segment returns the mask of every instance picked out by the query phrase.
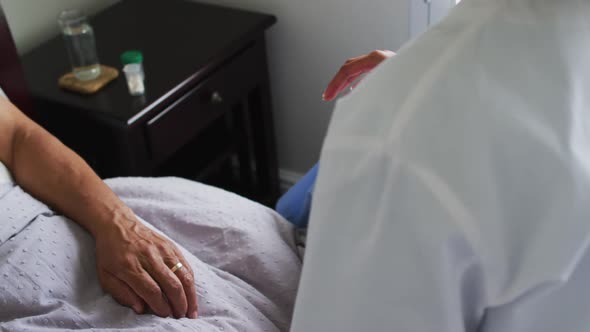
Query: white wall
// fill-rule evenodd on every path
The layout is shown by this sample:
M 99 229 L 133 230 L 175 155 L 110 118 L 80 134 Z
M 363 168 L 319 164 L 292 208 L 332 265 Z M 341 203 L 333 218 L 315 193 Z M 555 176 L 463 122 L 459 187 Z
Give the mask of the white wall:
M 119 0 L 0 0 L 6 16 L 18 50 L 20 54 L 24 53 L 59 33 L 57 18 L 60 12 L 65 9 L 74 8 L 82 9 L 89 14 L 95 13 L 109 6 Z
M 334 104 L 321 101 L 322 92 L 332 76 L 347 58 L 366 53 L 374 49 L 397 49 L 409 38 L 409 6 L 410 0 L 204 0 L 211 3 L 270 13 L 278 17 L 278 23 L 267 33 L 270 72 L 273 94 L 273 100 L 280 166 L 284 170 L 303 173 L 317 161 L 322 143 Z

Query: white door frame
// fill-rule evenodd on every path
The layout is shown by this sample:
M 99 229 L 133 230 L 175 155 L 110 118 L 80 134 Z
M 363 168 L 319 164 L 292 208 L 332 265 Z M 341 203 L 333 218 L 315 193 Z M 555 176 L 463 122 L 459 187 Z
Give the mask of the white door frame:
M 410 29 L 409 27 L 410 34 L 409 38 L 412 39 L 424 32 L 431 25 L 435 24 L 446 15 L 451 8 L 456 4 L 456 0 L 408 0 L 410 3 Z

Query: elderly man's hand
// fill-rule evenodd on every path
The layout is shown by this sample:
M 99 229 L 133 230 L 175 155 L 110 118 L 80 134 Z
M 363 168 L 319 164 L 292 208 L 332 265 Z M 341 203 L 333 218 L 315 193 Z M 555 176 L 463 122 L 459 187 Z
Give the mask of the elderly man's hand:
M 158 316 L 168 316 L 197 318 L 197 300 L 193 272 L 178 248 L 168 240 L 154 232 L 138 221 L 133 213 L 81 158 L 21 112 L 5 98 L 0 97 L 0 160 L 8 166 L 19 185 L 40 200 L 56 209 L 88 230 L 95 237 L 97 253 L 97 269 L 101 286 L 121 304 L 131 307 L 138 313 L 144 312 L 146 303 Z M 179 262 L 184 266 L 175 272 L 170 269 Z
M 192 318 L 197 318 L 197 300 L 193 272 L 178 248 L 171 242 L 150 229 L 137 220 L 130 212 L 114 222 L 112 227 L 96 235 L 97 266 L 100 283 L 104 290 L 112 295 L 114 299 L 123 305 L 130 307 L 137 313 L 144 313 L 146 303 L 156 315 L 163 317 L 167 317 L 173 314 L 177 318 L 187 317 Z M 170 269 L 180 262 L 184 266 L 173 273 Z
M 386 50 L 375 50 L 368 54 L 353 58 L 347 60 L 328 85 L 323 95 L 323 99 L 327 101 L 334 99 L 339 93 L 355 82 L 355 80 L 364 74 L 369 72 L 381 63 L 382 61 L 395 55 L 394 52 Z

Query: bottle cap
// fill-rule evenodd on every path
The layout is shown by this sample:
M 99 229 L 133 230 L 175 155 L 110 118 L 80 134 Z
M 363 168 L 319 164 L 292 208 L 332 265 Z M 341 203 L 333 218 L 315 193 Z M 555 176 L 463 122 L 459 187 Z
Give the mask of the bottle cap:
M 143 56 L 141 52 L 136 50 L 130 50 L 132 51 L 127 51 L 121 54 L 120 58 L 123 65 L 125 65 L 135 63 L 142 63 L 143 61 Z
M 76 9 L 68 9 L 61 12 L 58 17 L 58 22 L 62 29 L 68 26 L 77 25 L 81 24 L 87 19 L 83 11 Z

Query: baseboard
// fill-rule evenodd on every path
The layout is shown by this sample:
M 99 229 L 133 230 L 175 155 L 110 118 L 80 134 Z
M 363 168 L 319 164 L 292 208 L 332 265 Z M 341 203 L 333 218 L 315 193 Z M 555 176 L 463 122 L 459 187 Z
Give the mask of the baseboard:
M 279 170 L 280 188 L 281 192 L 283 193 L 285 192 L 297 182 L 298 182 L 301 177 L 303 177 L 304 174 L 299 173 L 282 169 Z

